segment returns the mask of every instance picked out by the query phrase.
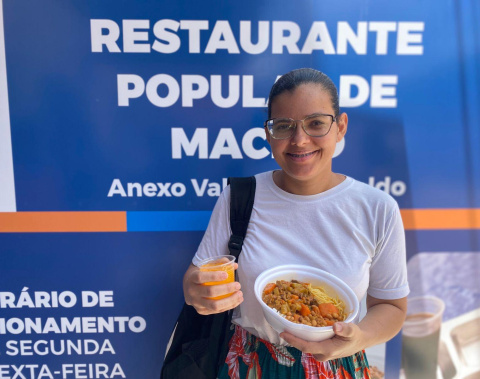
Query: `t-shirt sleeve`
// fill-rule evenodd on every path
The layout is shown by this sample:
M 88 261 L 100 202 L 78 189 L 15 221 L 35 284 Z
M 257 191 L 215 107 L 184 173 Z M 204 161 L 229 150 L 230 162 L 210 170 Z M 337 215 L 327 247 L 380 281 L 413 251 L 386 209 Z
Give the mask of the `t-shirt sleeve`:
M 229 217 L 230 209 L 229 205 L 230 201 L 230 188 L 228 185 L 221 194 L 214 208 L 206 231 L 195 255 L 192 260 L 193 265 L 198 265 L 199 261 L 208 258 L 220 255 L 229 255 L 228 243 L 231 233 Z
M 408 295 L 409 289 L 407 278 L 405 236 L 404 229 L 398 205 L 395 203 L 394 207 L 385 223 L 384 231 L 377 242 L 375 256 L 373 257 L 370 269 L 370 280 L 367 293 L 371 296 L 379 299 L 390 300 L 402 298 Z

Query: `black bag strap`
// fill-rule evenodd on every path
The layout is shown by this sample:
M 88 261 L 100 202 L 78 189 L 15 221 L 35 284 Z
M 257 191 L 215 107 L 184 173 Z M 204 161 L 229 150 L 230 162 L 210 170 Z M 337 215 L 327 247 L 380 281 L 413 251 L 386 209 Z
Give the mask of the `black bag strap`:
M 256 186 L 256 181 L 254 176 L 250 177 L 231 177 L 227 179 L 230 186 L 230 224 L 232 232 L 228 243 L 228 247 L 231 255 L 235 256 L 238 263 L 238 257 L 242 249 L 243 243 L 247 230 L 253 208 Z
M 224 363 L 228 352 L 228 331 L 231 324 L 232 310 L 226 312 L 205 316 L 201 315 L 191 306 L 184 304 L 172 335 L 172 341 L 163 363 L 161 374 L 162 379 L 194 378 L 199 379 L 214 378 Z M 229 178 L 231 196 L 230 207 L 230 222 L 232 233 L 228 245 L 230 253 L 236 257 L 237 261 L 242 248 L 253 206 L 256 184 L 255 177 Z

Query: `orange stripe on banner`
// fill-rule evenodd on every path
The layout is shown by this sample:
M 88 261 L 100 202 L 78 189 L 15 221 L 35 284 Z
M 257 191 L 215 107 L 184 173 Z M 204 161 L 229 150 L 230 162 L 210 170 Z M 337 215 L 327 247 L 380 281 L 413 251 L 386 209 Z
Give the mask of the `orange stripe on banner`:
M 471 229 L 480 229 L 480 209 L 403 209 L 401 213 L 405 229 L 408 230 L 448 230 Z
M 98 212 L 14 212 L 0 213 L 0 232 L 13 233 L 18 232 L 22 233 L 37 232 L 127 232 L 127 212 Z M 443 230 L 480 229 L 480 209 L 402 209 L 401 213 L 405 230 Z
M 0 232 L 127 232 L 126 212 L 95 212 L 22 212 L 0 213 Z

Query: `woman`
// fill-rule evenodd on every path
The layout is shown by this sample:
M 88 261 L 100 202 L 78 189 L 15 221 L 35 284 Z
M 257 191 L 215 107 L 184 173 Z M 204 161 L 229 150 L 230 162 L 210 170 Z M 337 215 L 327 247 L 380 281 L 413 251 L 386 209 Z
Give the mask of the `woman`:
M 348 119 L 345 113 L 340 114 L 337 91 L 333 83 L 324 73 L 311 69 L 298 69 L 283 75 L 273 86 L 269 96 L 268 119 L 265 124 L 266 136 L 280 170 L 258 174 L 255 202 L 247 234 L 239 260 L 238 271 L 239 282 L 214 286 L 201 286 L 203 282 L 223 280 L 224 272 L 201 272 L 194 264 L 204 258 L 228 252 L 227 243 L 230 235 L 229 222 L 229 188 L 227 187 L 218 200 L 203 240 L 184 278 L 184 292 L 186 301 L 204 315 L 236 308 L 233 318 L 235 329 L 226 363 L 219 375 L 220 378 L 351 378 L 370 378 L 368 366 L 363 349 L 387 341 L 398 333 L 406 315 L 406 297 L 409 291 L 407 282 L 404 232 L 398 206 L 390 196 L 377 189 L 332 171 L 332 159 L 337 143 L 343 139 L 347 130 Z M 367 314 L 358 324 L 338 322 L 333 325 L 335 337 L 321 342 L 308 342 L 287 333 L 278 334 L 268 325 L 254 295 L 253 286 L 256 277 L 264 270 L 277 265 L 286 263 L 310 265 L 328 271 L 345 281 L 361 300 L 367 294 Z M 236 292 L 223 300 L 209 300 L 205 298 L 231 293 Z

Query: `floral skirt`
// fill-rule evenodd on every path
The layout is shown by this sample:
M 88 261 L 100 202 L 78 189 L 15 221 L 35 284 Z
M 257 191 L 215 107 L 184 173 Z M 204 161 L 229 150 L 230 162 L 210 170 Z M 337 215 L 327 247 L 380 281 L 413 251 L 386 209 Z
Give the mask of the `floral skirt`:
M 302 352 L 295 348 L 272 344 L 251 334 L 239 326 L 235 326 L 234 332 L 229 343 L 229 350 L 225 364 L 218 375 L 219 379 L 294 379 L 321 379 L 325 378 L 342 379 L 370 379 L 370 372 L 367 359 L 364 350 L 351 356 L 323 362 L 316 361 L 312 354 Z

